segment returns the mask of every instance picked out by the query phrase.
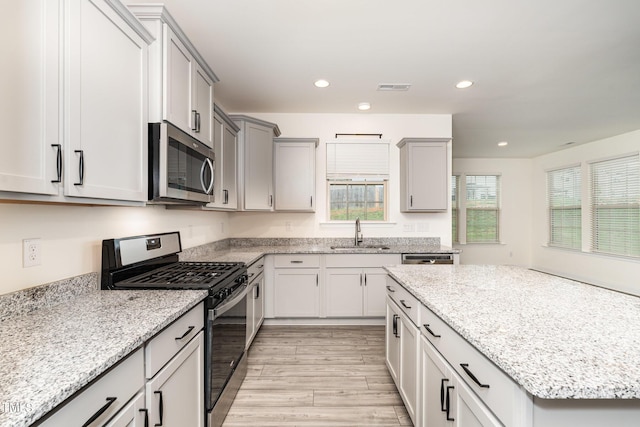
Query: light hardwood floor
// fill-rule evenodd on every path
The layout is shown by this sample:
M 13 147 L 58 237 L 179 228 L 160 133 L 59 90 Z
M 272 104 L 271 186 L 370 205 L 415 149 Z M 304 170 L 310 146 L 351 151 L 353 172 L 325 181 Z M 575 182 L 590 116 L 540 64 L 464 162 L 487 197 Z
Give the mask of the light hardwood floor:
M 248 355 L 248 373 L 222 427 L 281 426 L 319 427 L 340 426 L 412 426 L 411 421 L 384 363 L 384 326 L 263 326 L 254 341 Z

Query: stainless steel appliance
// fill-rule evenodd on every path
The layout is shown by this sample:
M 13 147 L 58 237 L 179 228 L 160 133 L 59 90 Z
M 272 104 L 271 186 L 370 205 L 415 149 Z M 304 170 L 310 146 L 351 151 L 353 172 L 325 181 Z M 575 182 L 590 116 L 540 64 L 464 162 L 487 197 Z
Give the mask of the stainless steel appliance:
M 197 262 L 178 262 L 178 253 L 182 251 L 179 232 L 166 233 L 106 240 L 102 241 L 102 266 L 101 289 L 204 289 L 208 291 L 205 307 L 205 395 L 206 418 L 210 427 L 221 426 L 236 393 L 246 374 L 246 359 L 244 355 L 247 336 L 247 269 L 243 263 Z
M 194 203 L 204 204 L 213 201 L 215 157 L 213 150 L 167 122 L 149 124 L 149 162 L 148 197 L 151 202 L 167 204 Z
M 402 254 L 402 264 L 423 264 L 427 265 L 442 264 L 454 264 L 454 255 L 450 253 L 426 253 L 424 254 Z

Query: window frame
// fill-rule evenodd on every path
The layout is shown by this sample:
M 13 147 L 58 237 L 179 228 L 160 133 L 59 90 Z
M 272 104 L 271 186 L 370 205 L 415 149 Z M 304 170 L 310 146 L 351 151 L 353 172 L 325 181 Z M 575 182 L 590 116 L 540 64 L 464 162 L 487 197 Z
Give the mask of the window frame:
M 547 245 L 551 247 L 572 250 L 581 251 L 584 240 L 583 225 L 584 200 L 582 192 L 584 183 L 582 169 L 579 163 L 551 169 L 545 170 L 546 179 L 547 227 Z M 553 174 L 567 173 L 573 170 L 574 176 L 571 188 L 563 187 L 563 191 L 573 190 L 574 193 L 578 195 L 579 205 L 563 205 L 552 206 L 552 191 L 551 189 Z M 554 211 L 576 210 L 575 209 L 579 210 L 577 217 L 578 219 L 578 237 L 576 241 L 572 239 L 568 240 L 560 239 L 557 240 L 553 237 L 558 235 L 554 230 Z
M 502 173 L 496 172 L 480 172 L 476 173 L 468 172 L 454 172 L 452 176 L 458 176 L 458 241 L 454 243 L 462 245 L 487 245 L 504 244 L 501 233 L 503 221 L 502 196 Z M 497 235 L 495 241 L 468 241 L 467 236 L 467 182 L 467 176 L 495 176 L 497 180 L 496 190 L 498 198 L 498 204 L 497 209 L 492 209 L 497 211 Z
M 334 185 L 377 185 L 382 185 L 383 189 L 383 219 L 374 219 L 376 220 L 360 218 L 360 222 L 375 223 L 385 223 L 389 222 L 389 213 L 388 180 L 370 180 L 348 179 L 341 179 L 339 180 L 327 180 L 327 222 L 332 223 L 340 223 L 351 222 L 355 219 L 331 219 L 331 186 Z M 367 202 L 365 199 L 365 206 Z

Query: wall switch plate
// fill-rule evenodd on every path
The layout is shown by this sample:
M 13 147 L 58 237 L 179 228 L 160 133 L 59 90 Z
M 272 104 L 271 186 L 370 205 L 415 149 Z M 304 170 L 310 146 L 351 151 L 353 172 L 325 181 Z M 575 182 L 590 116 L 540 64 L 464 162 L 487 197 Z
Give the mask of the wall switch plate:
M 420 232 L 428 232 L 429 230 L 429 223 L 418 223 L 417 226 L 417 231 Z
M 404 224 L 403 227 L 403 231 L 406 232 L 414 232 L 415 230 L 415 225 L 413 224 Z
M 23 239 L 23 267 L 31 267 L 41 265 L 41 239 L 37 238 L 33 239 Z

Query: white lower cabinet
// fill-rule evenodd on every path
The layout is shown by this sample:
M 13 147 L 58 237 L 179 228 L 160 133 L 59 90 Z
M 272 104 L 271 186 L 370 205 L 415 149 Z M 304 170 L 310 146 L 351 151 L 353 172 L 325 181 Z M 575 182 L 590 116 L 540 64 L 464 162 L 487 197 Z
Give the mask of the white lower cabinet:
M 380 317 L 385 315 L 385 286 L 387 274 L 382 268 L 327 268 L 325 275 L 325 285 L 326 317 Z
M 249 285 L 249 291 L 247 297 L 247 339 L 246 348 L 249 348 L 264 320 L 264 302 L 265 304 L 264 293 L 265 278 L 264 273 L 264 261 L 262 258 L 248 267 Z
M 150 425 L 156 425 L 170 427 L 186 426 L 205 427 L 204 411 L 204 332 L 201 331 L 147 383 L 145 388 L 146 396 L 146 405 L 149 412 Z
M 143 392 L 140 392 L 110 421 L 104 427 L 149 427 L 148 415 L 148 411 L 145 406 L 145 397 Z
M 423 427 L 457 426 L 464 427 L 498 427 L 503 425 L 491 412 L 487 406 L 454 371 L 428 340 L 423 337 L 421 341 L 421 408 L 418 426 Z
M 274 313 L 275 317 L 319 317 L 319 269 L 276 269 L 275 273 L 274 290 Z
M 41 426 L 49 427 L 70 426 L 87 426 L 94 427 L 101 426 L 120 411 L 131 398 L 142 389 L 144 382 L 144 369 L 143 350 L 139 349 L 120 363 L 73 399 L 44 421 Z

